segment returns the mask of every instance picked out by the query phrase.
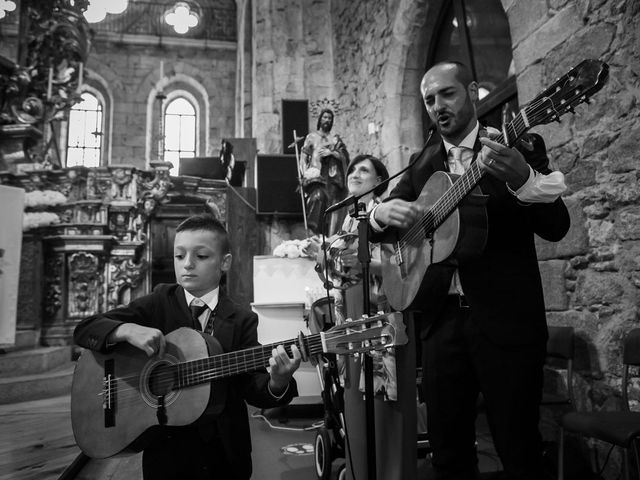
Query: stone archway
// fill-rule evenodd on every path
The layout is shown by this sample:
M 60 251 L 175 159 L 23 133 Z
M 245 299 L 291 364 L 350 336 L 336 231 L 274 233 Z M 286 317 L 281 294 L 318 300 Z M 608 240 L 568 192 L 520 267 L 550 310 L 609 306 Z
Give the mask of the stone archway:
M 384 99 L 385 121 L 381 128 L 381 145 L 383 156 L 387 157 L 387 165 L 391 172 L 397 171 L 405 165 L 410 153 L 420 149 L 424 141 L 422 113 L 423 106 L 419 99 L 419 86 L 425 67 L 432 32 L 443 0 L 436 1 L 418 0 L 399 0 L 393 23 L 393 32 L 382 86 Z

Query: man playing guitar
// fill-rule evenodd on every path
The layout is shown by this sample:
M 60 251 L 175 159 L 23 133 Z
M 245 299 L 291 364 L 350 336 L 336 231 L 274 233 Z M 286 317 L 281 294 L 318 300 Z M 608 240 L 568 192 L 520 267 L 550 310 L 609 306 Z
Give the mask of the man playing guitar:
M 491 433 L 506 474 L 511 479 L 542 479 L 542 447 L 538 424 L 547 334 L 542 288 L 534 242 L 534 233 L 549 241 L 559 241 L 567 233 L 570 222 L 566 207 L 560 196 L 565 189 L 562 173 L 551 171 L 543 139 L 534 133 L 511 149 L 491 139 L 492 134 L 479 125 L 475 104 L 478 99 L 478 87 L 466 66 L 456 62 L 444 62 L 434 66 L 422 77 L 421 92 L 428 114 L 436 129 L 414 165 L 403 176 L 386 201 L 371 213 L 372 241 L 387 241 L 419 220 L 424 210 L 417 200 L 425 184 L 435 172 L 462 173 L 477 161 L 485 175 L 479 183 L 486 202 L 487 241 L 476 255 L 460 263 L 455 257 L 429 265 L 422 281 L 422 287 L 411 307 L 420 310 L 424 393 L 427 405 L 429 438 L 433 449 L 433 466 L 437 479 L 476 479 L 478 475 L 474 426 L 478 393 L 483 393 Z

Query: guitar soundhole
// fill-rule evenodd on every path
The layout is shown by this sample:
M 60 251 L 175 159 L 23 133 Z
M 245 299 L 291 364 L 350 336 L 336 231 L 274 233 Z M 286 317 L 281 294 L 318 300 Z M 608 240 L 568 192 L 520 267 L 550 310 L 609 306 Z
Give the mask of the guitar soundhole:
M 155 396 L 165 396 L 174 390 L 174 386 L 177 382 L 177 370 L 175 366 L 167 363 L 168 364 L 159 364 L 154 367 L 149 376 L 149 392 Z

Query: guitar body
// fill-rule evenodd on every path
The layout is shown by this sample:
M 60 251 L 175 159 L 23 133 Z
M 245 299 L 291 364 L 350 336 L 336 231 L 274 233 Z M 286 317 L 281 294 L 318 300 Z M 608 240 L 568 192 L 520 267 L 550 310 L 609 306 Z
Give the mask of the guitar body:
M 423 278 L 430 265 L 443 262 L 463 262 L 480 254 L 486 245 L 487 235 L 487 217 L 485 208 L 487 197 L 482 194 L 480 187 L 476 186 L 438 227 L 428 238 L 428 231 L 412 235 L 408 234 L 409 229 L 398 231 L 398 238 L 406 238 L 405 242 L 381 243 L 383 288 L 389 303 L 397 310 L 405 310 L 413 304 L 420 291 Z M 432 208 L 436 203 L 452 186 L 459 176 L 437 170 L 429 179 L 423 188 L 416 202 L 426 211 Z
M 209 357 L 208 347 L 217 345 L 219 354 L 223 350 L 211 336 L 206 341 L 203 335 L 189 328 L 181 328 L 166 335 L 167 348 L 164 357 L 149 357 L 142 351 L 128 344 L 119 344 L 112 353 L 106 354 L 85 350 L 78 360 L 74 373 L 71 396 L 71 415 L 73 432 L 78 445 L 84 453 L 93 458 L 105 458 L 119 453 L 127 448 L 151 427 L 158 425 L 158 388 L 153 386 L 154 373 L 163 366 Z M 193 423 L 204 413 L 209 401 L 212 388 L 210 382 L 183 389 L 166 391 L 164 399 L 166 414 L 166 425 L 179 426 Z M 105 371 L 111 371 L 114 379 L 111 383 L 115 389 L 110 408 L 104 408 Z

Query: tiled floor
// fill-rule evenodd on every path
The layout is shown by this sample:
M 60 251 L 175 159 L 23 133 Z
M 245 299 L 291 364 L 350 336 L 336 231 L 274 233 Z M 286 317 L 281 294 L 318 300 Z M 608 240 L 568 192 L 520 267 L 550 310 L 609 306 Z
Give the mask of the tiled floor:
M 57 480 L 61 472 L 80 454 L 72 436 L 69 412 L 69 396 L 10 405 L 0 405 L 0 418 L 2 422 L 0 433 L 0 480 Z M 314 427 L 322 423 L 322 408 L 310 408 L 310 415 L 269 415 L 265 418 L 260 416 L 260 411 L 250 407 L 250 414 L 255 415 L 250 420 L 253 443 L 254 480 L 312 480 L 317 478 L 315 470 L 315 457 L 308 447 L 314 444 L 316 431 Z M 75 480 L 102 480 L 124 478 L 133 480 L 141 478 L 139 455 L 88 462 Z M 479 465 L 482 472 L 494 472 L 500 468 L 486 427 L 480 419 L 478 426 Z M 418 479 L 427 480 L 431 478 L 428 459 L 418 461 Z M 336 459 L 333 463 L 334 479 L 343 459 Z M 307 448 L 308 454 L 289 454 L 284 452 L 303 453 Z

